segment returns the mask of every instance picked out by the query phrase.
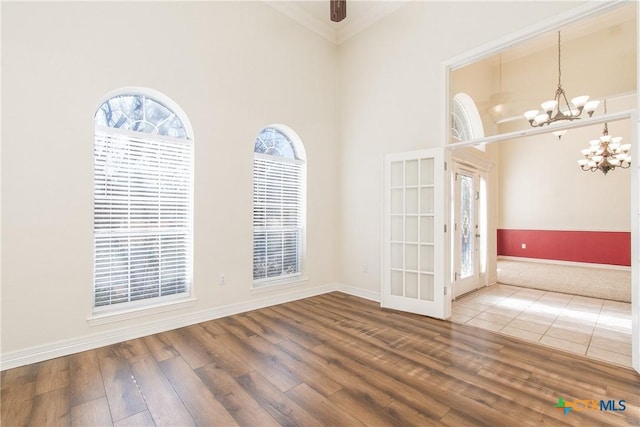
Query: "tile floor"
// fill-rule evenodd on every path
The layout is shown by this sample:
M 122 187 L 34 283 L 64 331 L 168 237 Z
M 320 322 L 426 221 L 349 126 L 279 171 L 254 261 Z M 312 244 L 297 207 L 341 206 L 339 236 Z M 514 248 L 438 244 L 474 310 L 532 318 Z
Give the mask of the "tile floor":
M 631 368 L 631 304 L 593 298 L 499 284 L 495 284 L 464 296 L 452 302 L 452 321 L 474 326 L 575 353 Z

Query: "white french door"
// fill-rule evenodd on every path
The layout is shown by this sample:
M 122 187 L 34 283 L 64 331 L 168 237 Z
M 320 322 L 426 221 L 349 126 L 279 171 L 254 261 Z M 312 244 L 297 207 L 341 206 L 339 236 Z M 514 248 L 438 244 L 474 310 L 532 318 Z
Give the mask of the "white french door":
M 383 238 L 381 306 L 443 319 L 445 314 L 444 305 L 445 286 L 443 274 L 444 268 L 444 169 L 443 148 L 385 155 L 384 162 Z
M 455 170 L 453 176 L 454 201 L 453 206 L 454 269 L 453 294 L 454 298 L 474 290 L 480 287 L 480 252 L 481 247 L 480 210 L 480 173 L 471 169 L 458 166 Z

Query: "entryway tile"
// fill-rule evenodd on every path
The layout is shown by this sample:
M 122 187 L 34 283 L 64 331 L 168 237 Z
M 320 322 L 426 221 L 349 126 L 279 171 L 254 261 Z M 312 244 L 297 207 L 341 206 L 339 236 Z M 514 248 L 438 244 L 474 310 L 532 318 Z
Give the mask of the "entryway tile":
M 629 367 L 631 366 L 631 304 L 599 299 L 503 285 L 493 285 L 463 297 L 452 304 L 452 321 L 469 325 L 570 352 Z
M 616 340 L 608 338 L 604 338 L 599 336 L 592 336 L 590 344 L 590 348 L 595 347 L 609 351 L 630 356 L 631 356 L 632 352 L 632 347 L 631 342 L 623 342 Z
M 625 355 L 596 347 L 590 347 L 587 353 L 587 356 L 628 367 L 632 365 L 631 355 Z

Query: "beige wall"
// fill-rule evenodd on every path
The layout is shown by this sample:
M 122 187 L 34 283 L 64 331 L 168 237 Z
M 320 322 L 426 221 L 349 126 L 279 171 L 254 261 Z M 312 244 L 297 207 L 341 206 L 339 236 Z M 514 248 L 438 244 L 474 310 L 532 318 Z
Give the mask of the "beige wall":
M 409 2 L 406 6 L 340 46 L 341 132 L 341 277 L 344 282 L 366 291 L 379 292 L 380 284 L 382 176 L 382 154 L 440 146 L 444 137 L 442 123 L 445 91 L 442 78 L 443 62 L 525 27 L 580 5 L 580 3 L 551 2 L 542 4 L 538 2 Z M 362 264 L 367 264 L 368 272 L 363 272 Z
M 499 228 L 545 230 L 630 231 L 630 199 L 631 169 L 617 169 L 605 175 L 599 171 L 593 172 L 582 171 L 576 161 L 582 157 L 580 150 L 589 146 L 588 142 L 602 135 L 603 124 L 570 130 L 559 142 L 555 136 L 548 134 L 507 141 L 500 143 L 499 184 L 500 203 L 499 218 Z M 622 136 L 624 142 L 630 142 L 630 120 L 609 123 L 609 135 Z
M 303 139 L 308 157 L 308 208 L 307 259 L 304 267 L 308 281 L 298 286 L 297 291 L 337 282 L 338 238 L 338 175 L 334 169 L 338 155 L 335 101 L 337 47 L 261 2 L 75 3 L 2 3 L 2 265 L 2 352 L 6 354 L 39 346 L 64 344 L 66 340 L 84 337 L 118 335 L 121 331 L 177 317 L 187 318 L 223 307 L 292 292 L 288 288 L 252 294 L 252 143 L 261 128 L 274 122 L 289 125 Z M 194 307 L 91 328 L 86 321 L 91 312 L 93 254 L 92 237 L 93 115 L 103 95 L 123 86 L 151 87 L 171 97 L 189 116 L 195 132 L 194 292 L 198 300 Z M 217 285 L 220 273 L 226 274 L 226 286 Z

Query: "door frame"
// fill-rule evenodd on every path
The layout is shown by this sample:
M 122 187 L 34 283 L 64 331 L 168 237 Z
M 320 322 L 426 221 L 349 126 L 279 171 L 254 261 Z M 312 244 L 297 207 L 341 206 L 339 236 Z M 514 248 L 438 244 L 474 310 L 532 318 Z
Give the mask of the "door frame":
M 452 201 L 451 205 L 452 209 L 452 224 L 451 228 L 452 246 L 453 275 L 452 288 L 452 298 L 455 299 L 462 295 L 470 292 L 479 288 L 481 279 L 480 262 L 480 175 L 479 171 L 462 164 L 457 163 L 453 165 L 451 173 L 452 181 Z M 471 177 L 473 184 L 472 191 L 476 194 L 472 196 L 472 223 L 469 230 L 472 255 L 473 273 L 467 277 L 461 277 L 462 248 L 461 240 L 463 229 L 462 219 L 460 213 L 462 205 L 461 201 L 462 185 L 462 181 L 459 179 L 461 175 Z M 461 295 L 457 289 L 463 285 L 468 288 Z
M 498 53 L 509 47 L 531 39 L 542 33 L 556 30 L 565 25 L 595 16 L 620 6 L 623 2 L 608 2 L 582 5 L 501 38 L 442 63 L 441 86 L 443 90 L 441 101 L 441 146 L 445 149 L 447 159 L 456 148 L 468 147 L 540 134 L 549 133 L 549 129 L 534 128 L 486 137 L 458 143 L 448 143 L 450 132 L 450 84 L 449 77 L 451 70 L 459 68 Z M 640 194 L 640 185 L 638 181 L 640 173 L 640 150 L 634 149 L 632 155 L 634 165 L 631 171 L 630 203 L 631 207 L 631 262 L 632 346 L 632 367 L 640 373 Z M 630 120 L 631 143 L 637 146 L 640 129 L 640 123 L 637 104 L 635 109 L 556 125 L 553 130 L 564 130 L 626 119 Z M 451 237 L 445 240 L 445 271 L 451 271 L 452 259 Z M 447 317 L 451 312 L 451 291 L 443 309 Z M 445 206 L 451 206 L 451 188 L 445 188 Z M 445 221 L 450 227 L 452 220 L 450 207 L 445 212 Z M 640 22 L 640 8 L 637 8 L 636 22 Z M 640 91 L 640 78 L 635 90 Z M 446 185 L 450 185 L 451 179 L 446 179 Z M 449 282 L 446 286 L 452 286 Z M 640 43 L 636 48 L 640 48 Z
M 488 245 L 487 236 L 488 222 L 486 217 L 487 201 L 487 194 L 488 190 L 485 184 L 485 189 L 482 188 L 482 182 L 488 183 L 488 171 L 491 166 L 483 166 L 488 163 L 481 159 L 477 159 L 477 161 L 472 163 L 461 159 L 461 157 L 454 152 L 451 161 L 451 175 L 447 178 L 451 179 L 451 203 L 450 203 L 452 223 L 454 222 L 456 216 L 456 212 L 459 208 L 457 190 L 457 185 L 454 179 L 460 170 L 472 174 L 476 177 L 477 181 L 478 200 L 475 207 L 478 228 L 475 232 L 476 236 L 475 246 L 477 254 L 476 254 L 477 279 L 474 290 L 488 285 L 488 277 L 486 269 L 486 259 L 488 251 Z M 451 265 L 452 269 L 450 273 L 451 277 L 452 289 L 451 293 L 452 299 L 458 298 L 456 287 L 457 287 L 456 269 L 459 262 L 457 251 L 457 232 L 456 227 L 452 225 L 450 238 L 452 251 L 450 255 L 452 261 Z M 469 158 L 468 153 L 465 158 Z M 477 165 L 482 163 L 482 167 Z
M 453 176 L 458 167 L 465 167 L 470 168 L 478 172 L 482 180 L 487 184 L 491 170 L 496 166 L 493 163 L 483 158 L 481 152 L 474 153 L 475 150 L 471 150 L 465 149 L 461 150 L 448 149 L 446 153 L 448 163 L 451 165 L 450 172 L 447 177 L 448 189 L 448 196 L 452 198 L 453 192 Z M 452 287 L 451 298 L 455 300 L 455 296 L 454 284 L 455 280 L 454 273 L 454 265 L 455 235 L 453 231 L 448 238 L 448 244 L 449 256 L 446 258 L 451 260 L 449 264 L 448 277 Z M 488 241 L 486 237 L 488 230 L 488 218 L 485 218 L 484 230 L 480 231 L 485 233 L 483 247 L 485 259 L 485 271 L 481 272 L 480 283 L 480 288 L 489 285 L 489 278 L 486 263 L 486 257 L 488 253 Z M 453 209 L 455 209 L 455 202 L 448 198 L 445 202 L 445 206 L 450 219 L 447 224 L 453 223 Z M 489 203 L 486 195 L 485 195 L 485 203 Z M 489 192 L 488 186 L 485 193 Z M 489 207 L 485 206 L 486 210 Z M 483 264 L 481 259 L 480 264 Z

